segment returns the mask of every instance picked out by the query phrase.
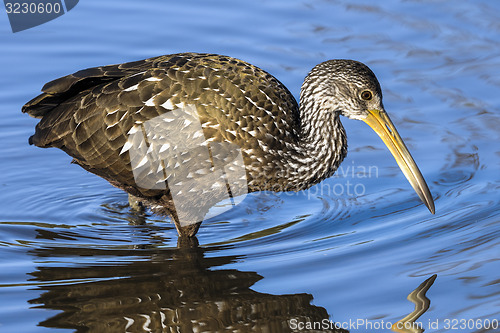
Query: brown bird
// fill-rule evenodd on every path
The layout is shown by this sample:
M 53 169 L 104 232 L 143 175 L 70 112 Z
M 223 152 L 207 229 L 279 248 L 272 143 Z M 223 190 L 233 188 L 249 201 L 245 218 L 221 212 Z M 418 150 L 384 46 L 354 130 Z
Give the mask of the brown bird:
M 41 119 L 28 142 L 39 147 L 58 147 L 74 158 L 73 162 L 129 193 L 131 203 L 149 206 L 156 213 L 172 216 L 180 236 L 194 236 L 210 207 L 222 200 L 255 191 L 297 191 L 306 189 L 333 175 L 347 153 L 346 133 L 340 121 L 340 115 L 366 122 L 381 138 L 390 150 L 407 179 L 432 214 L 435 210 L 432 196 L 423 177 L 383 106 L 381 88 L 373 72 L 364 64 L 351 60 L 328 60 L 314 67 L 304 80 L 300 95 L 300 105 L 280 81 L 260 68 L 235 58 L 212 54 L 180 53 L 120 64 L 85 69 L 47 83 L 42 89 L 43 93 L 26 104 L 22 111 Z

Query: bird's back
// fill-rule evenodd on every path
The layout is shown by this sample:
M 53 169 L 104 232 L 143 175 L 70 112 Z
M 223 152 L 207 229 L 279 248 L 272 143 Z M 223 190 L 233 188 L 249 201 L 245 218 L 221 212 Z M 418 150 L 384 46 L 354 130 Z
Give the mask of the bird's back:
M 132 172 L 130 135 L 153 119 L 185 110 L 195 110 L 203 130 L 205 144 L 209 142 L 230 142 L 240 148 L 246 165 L 250 190 L 263 190 L 275 180 L 273 174 L 279 167 L 279 161 L 297 138 L 300 123 L 297 103 L 288 90 L 275 78 L 261 69 L 240 60 L 219 55 L 184 53 L 157 57 L 135 62 L 86 69 L 50 82 L 43 87 L 43 93 L 26 104 L 22 110 L 35 118 L 42 118 L 29 142 L 40 147 L 56 147 L 65 151 L 81 166 L 133 194 L 151 197 L 162 195 L 165 191 L 137 186 L 137 175 Z M 183 131 L 182 124 L 168 127 L 168 131 L 177 133 L 182 139 Z

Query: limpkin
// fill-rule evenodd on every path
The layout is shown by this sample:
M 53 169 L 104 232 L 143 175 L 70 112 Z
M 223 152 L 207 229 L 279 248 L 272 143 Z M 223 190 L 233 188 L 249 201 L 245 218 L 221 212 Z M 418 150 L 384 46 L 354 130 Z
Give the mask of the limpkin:
M 383 106 L 381 88 L 373 72 L 364 64 L 351 60 L 328 60 L 314 67 L 305 78 L 301 88 L 299 105 L 285 86 L 274 77 L 258 67 L 231 57 L 212 54 L 180 53 L 120 64 L 85 69 L 45 84 L 42 94 L 29 101 L 22 111 L 41 119 L 28 142 L 39 147 L 58 147 L 74 158 L 73 162 L 129 193 L 129 202 L 150 207 L 153 211 L 172 217 L 180 236 L 194 236 L 209 208 L 222 199 L 253 191 L 297 191 L 306 189 L 333 175 L 347 154 L 346 134 L 339 116 L 365 121 L 381 138 L 387 146 L 411 185 L 430 211 L 434 213 L 433 199 L 423 177 Z M 238 159 L 241 163 L 238 175 Z

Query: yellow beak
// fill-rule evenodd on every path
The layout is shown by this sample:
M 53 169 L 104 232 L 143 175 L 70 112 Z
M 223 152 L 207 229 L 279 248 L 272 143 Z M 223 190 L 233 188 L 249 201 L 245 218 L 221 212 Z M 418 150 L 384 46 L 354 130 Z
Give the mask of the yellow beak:
M 416 164 L 394 125 L 385 111 L 375 110 L 368 110 L 369 114 L 363 121 L 369 125 L 380 137 L 391 152 L 400 168 L 407 179 L 422 201 L 433 215 L 435 212 L 435 208 L 432 196 L 422 175 Z

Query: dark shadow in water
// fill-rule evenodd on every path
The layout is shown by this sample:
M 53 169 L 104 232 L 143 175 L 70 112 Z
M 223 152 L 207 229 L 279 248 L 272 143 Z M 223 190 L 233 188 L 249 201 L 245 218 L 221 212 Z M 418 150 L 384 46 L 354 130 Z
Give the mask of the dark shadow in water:
M 73 329 L 77 332 L 163 332 L 224 331 L 229 330 L 239 332 L 291 332 L 289 321 L 294 319 L 298 322 L 319 322 L 330 317 L 325 309 L 311 304 L 313 298 L 311 294 L 274 295 L 257 292 L 249 288 L 263 277 L 254 272 L 244 272 L 233 269 L 215 269 L 242 258 L 235 256 L 216 257 L 210 253 L 220 251 L 222 247 L 201 248 L 195 240 L 187 244 L 179 244 L 178 248 L 119 250 L 56 247 L 36 249 L 30 252 L 42 262 L 50 258 L 52 262 L 58 258 L 83 258 L 86 263 L 69 267 L 51 266 L 39 267 L 32 274 L 33 280 L 42 283 L 40 297 L 29 301 L 38 308 L 53 309 L 62 312 L 38 324 L 44 327 Z M 325 330 L 325 332 L 348 332 L 340 330 Z

